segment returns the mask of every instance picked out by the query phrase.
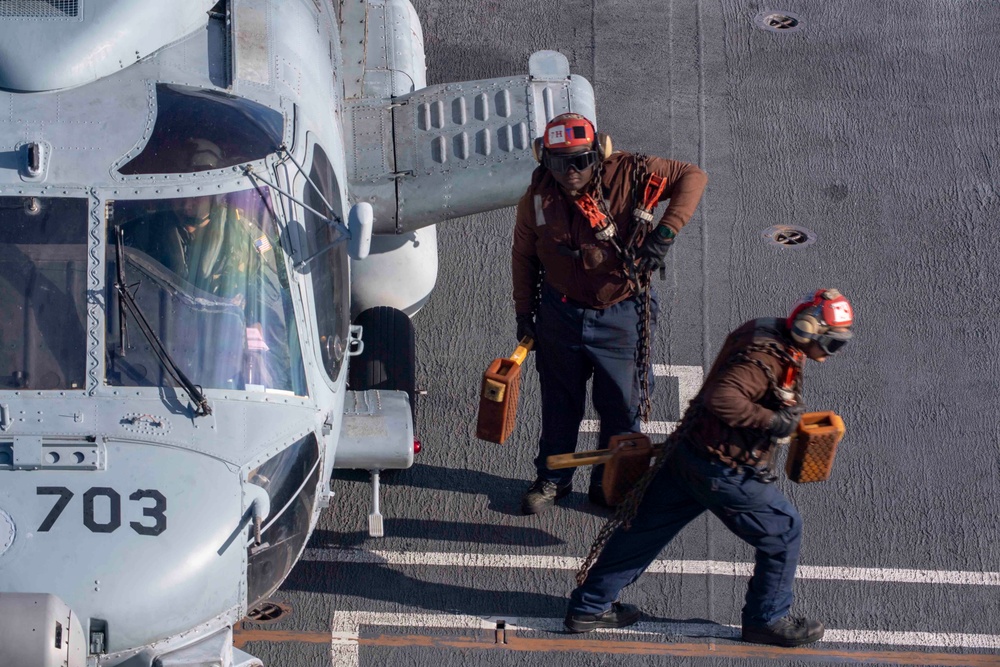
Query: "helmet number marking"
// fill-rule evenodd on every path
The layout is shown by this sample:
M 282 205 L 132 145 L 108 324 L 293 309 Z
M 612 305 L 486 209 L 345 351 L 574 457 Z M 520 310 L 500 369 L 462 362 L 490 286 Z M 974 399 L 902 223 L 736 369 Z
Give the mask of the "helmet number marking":
M 112 533 L 122 525 L 122 504 L 121 495 L 114 489 L 107 487 L 92 487 L 83 494 L 83 524 L 93 533 Z M 167 503 L 165 496 L 156 489 L 147 489 L 134 491 L 129 497 L 130 501 L 140 504 L 144 521 L 132 521 L 128 524 L 139 535 L 158 536 L 167 529 L 166 509 Z M 38 528 L 38 532 L 49 532 L 75 495 L 72 491 L 65 487 L 36 487 L 36 496 L 50 495 L 57 496 L 57 500 Z M 98 515 L 99 498 L 107 500 L 99 504 L 107 507 L 107 514 Z

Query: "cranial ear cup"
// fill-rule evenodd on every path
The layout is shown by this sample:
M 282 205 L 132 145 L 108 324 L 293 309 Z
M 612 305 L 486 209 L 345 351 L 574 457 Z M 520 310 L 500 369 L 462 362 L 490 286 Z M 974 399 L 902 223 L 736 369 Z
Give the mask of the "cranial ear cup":
M 533 156 L 538 163 L 542 162 L 544 152 L 543 137 L 538 137 L 533 140 L 532 147 Z
M 611 155 L 613 151 L 612 141 L 609 135 L 599 132 L 595 136 L 595 149 L 598 154 L 599 159 L 602 161 Z
M 794 341 L 803 345 L 807 344 L 813 340 L 813 336 L 820 333 L 822 326 L 819 320 L 812 314 L 807 311 L 799 315 L 795 320 L 791 329 L 791 335 Z

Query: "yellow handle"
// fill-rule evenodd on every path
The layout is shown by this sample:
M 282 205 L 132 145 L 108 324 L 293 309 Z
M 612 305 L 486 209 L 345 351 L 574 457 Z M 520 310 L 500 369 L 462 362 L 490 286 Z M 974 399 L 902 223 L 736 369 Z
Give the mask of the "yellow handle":
M 508 358 L 518 365 L 521 365 L 527 356 L 528 352 L 532 349 L 534 342 L 532 338 L 525 336 L 519 343 L 513 354 Z
M 551 469 L 558 469 L 601 464 L 612 458 L 614 452 L 606 449 L 604 450 L 594 450 L 570 453 L 568 454 L 554 455 L 547 457 L 546 462 L 547 467 Z

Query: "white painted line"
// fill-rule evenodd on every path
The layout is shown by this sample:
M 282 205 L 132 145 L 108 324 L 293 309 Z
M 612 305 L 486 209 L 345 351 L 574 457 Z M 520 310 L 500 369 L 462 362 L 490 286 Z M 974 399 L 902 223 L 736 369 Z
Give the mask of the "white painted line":
M 513 568 L 555 570 L 577 570 L 583 560 L 573 557 L 502 555 L 496 554 L 448 553 L 436 552 L 407 552 L 353 549 L 325 549 L 307 548 L 302 557 L 302 561 L 325 562 L 340 562 L 360 564 L 383 564 L 393 566 L 422 566 L 480 568 Z
M 1000 635 L 956 633 L 909 632 L 828 629 L 824 633 L 823 642 L 857 644 L 920 647 L 937 647 L 975 649 L 1000 649 Z
M 498 621 L 504 621 L 507 629 L 565 633 L 562 618 L 536 618 L 511 615 L 486 615 L 414 614 L 387 612 L 350 611 L 334 613 L 331 629 L 334 643 L 334 666 L 357 665 L 357 643 L 362 625 L 412 629 L 425 628 L 445 629 L 494 630 Z M 960 633 L 908 632 L 869 630 L 827 629 L 822 643 L 835 643 L 911 647 L 943 647 L 955 649 L 1000 649 L 1000 635 Z M 738 626 L 707 623 L 676 623 L 640 622 L 626 629 L 598 630 L 594 632 L 630 636 L 639 639 L 646 636 L 712 637 L 739 641 L 740 631 Z M 338 651 L 352 644 L 355 650 L 353 654 Z M 338 652 L 343 660 L 338 663 Z
M 701 366 L 688 366 L 653 364 L 653 374 L 657 377 L 674 377 L 678 378 L 679 396 L 679 412 L 683 413 L 689 403 L 697 394 L 703 382 L 703 370 Z
M 675 377 L 678 381 L 678 414 L 683 414 L 689 403 L 697 394 L 702 384 L 703 378 L 703 369 L 699 366 L 688 366 L 653 364 L 653 376 L 662 377 Z M 652 435 L 667 435 L 673 432 L 677 426 L 677 422 L 667 421 L 652 421 L 641 424 L 641 432 Z M 585 420 L 581 422 L 580 433 L 597 433 L 600 429 L 600 420 Z
M 677 428 L 677 422 L 665 421 L 652 421 L 641 423 L 640 428 L 643 433 L 654 435 L 664 435 L 672 433 Z M 600 420 L 582 420 L 580 428 L 580 433 L 598 433 L 600 430 Z
M 464 615 L 436 614 L 409 614 L 351 611 L 338 611 L 333 614 L 331 621 L 332 661 L 333 667 L 355 667 L 359 666 L 358 642 L 361 625 L 377 625 L 389 627 L 422 628 L 448 628 L 489 630 L 496 628 L 496 621 L 486 617 Z
M 383 564 L 394 566 L 417 566 L 558 570 L 577 570 L 582 562 L 582 558 L 553 556 L 456 553 L 442 552 L 406 552 L 352 549 L 323 549 L 307 548 L 303 560 L 314 561 Z M 987 572 L 847 567 L 799 565 L 796 576 L 800 579 L 948 585 L 1000 586 L 1000 572 Z M 710 575 L 750 577 L 753 565 L 749 563 L 697 560 L 655 560 L 647 571 L 655 574 Z

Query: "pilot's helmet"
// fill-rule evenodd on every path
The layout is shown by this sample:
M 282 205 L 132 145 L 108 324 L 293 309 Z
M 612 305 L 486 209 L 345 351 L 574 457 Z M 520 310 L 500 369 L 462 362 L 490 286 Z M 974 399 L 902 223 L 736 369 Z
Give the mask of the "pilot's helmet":
M 188 150 L 188 167 L 192 172 L 204 171 L 218 168 L 221 161 L 222 155 L 221 151 L 218 145 L 211 141 L 206 139 L 189 139 L 186 143 Z

